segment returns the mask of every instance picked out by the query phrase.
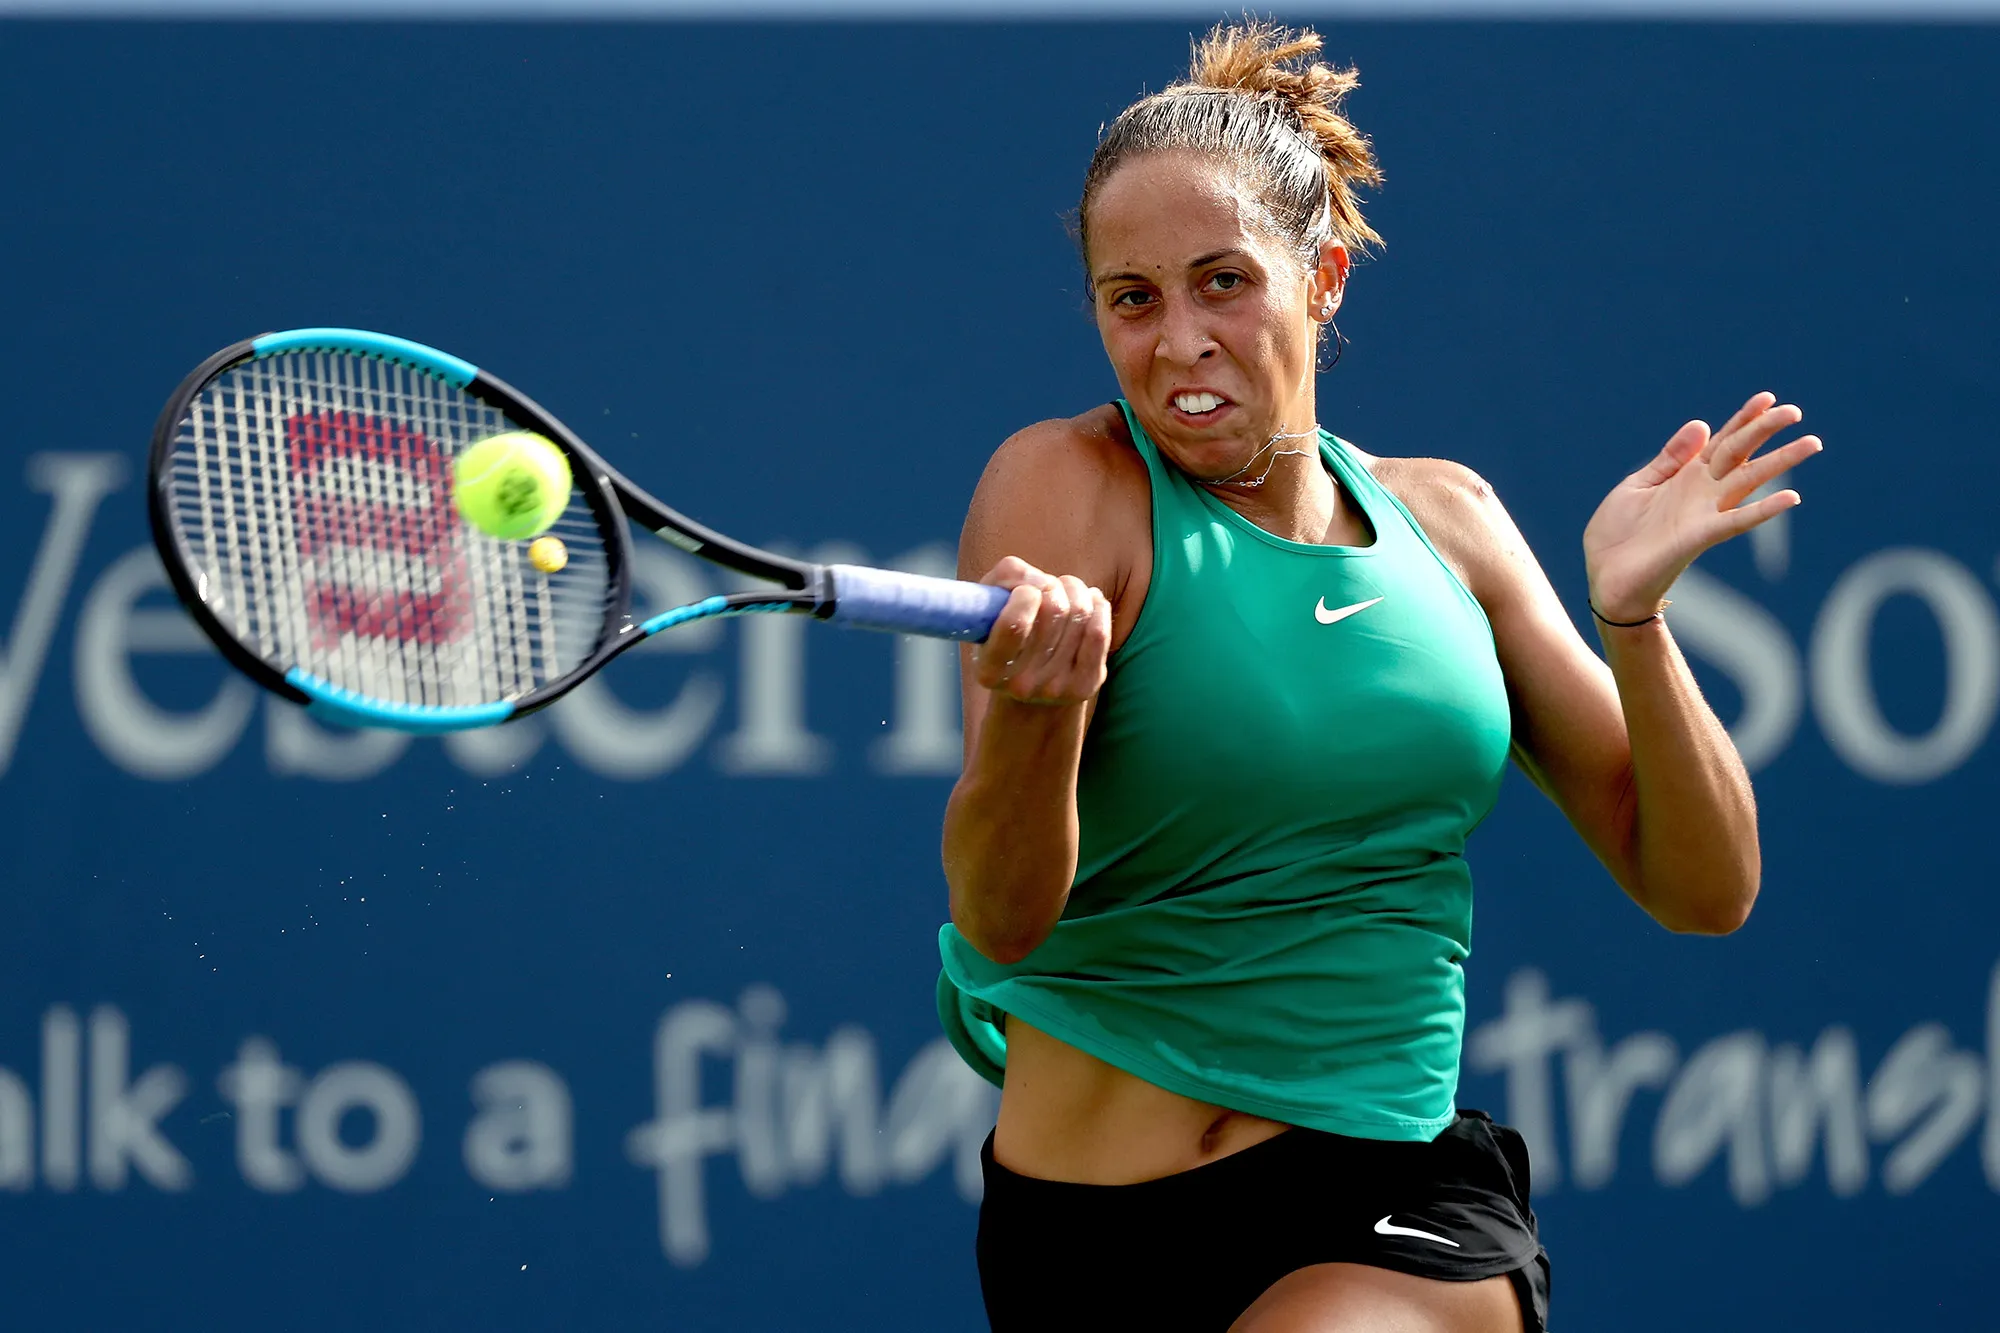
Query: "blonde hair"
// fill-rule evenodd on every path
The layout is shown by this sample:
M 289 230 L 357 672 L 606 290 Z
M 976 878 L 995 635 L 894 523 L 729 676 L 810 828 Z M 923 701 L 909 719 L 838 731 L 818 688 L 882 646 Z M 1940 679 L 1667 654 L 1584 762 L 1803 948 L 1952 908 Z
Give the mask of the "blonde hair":
M 1362 216 L 1356 187 L 1377 185 L 1383 179 L 1369 140 L 1341 114 L 1342 101 L 1360 83 L 1354 68 L 1339 69 L 1312 59 L 1323 46 L 1318 33 L 1266 21 L 1249 20 L 1217 26 L 1194 45 L 1188 78 L 1132 104 L 1104 130 L 1088 171 L 1076 217 L 1078 238 L 1088 265 L 1089 210 L 1102 185 L 1125 161 L 1152 152 L 1183 150 L 1203 153 L 1233 163 L 1255 190 L 1275 236 L 1289 245 L 1308 267 L 1317 266 L 1320 244 L 1331 239 L 1359 253 L 1382 240 Z

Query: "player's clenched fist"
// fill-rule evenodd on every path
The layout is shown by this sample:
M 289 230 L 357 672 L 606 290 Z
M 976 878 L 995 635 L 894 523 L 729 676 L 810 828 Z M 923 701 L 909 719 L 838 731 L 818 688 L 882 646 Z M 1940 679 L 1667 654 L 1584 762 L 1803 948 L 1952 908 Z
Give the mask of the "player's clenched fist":
M 986 689 L 1022 702 L 1050 704 L 1080 703 L 1093 697 L 1106 679 L 1111 633 L 1111 606 L 1105 594 L 1075 577 L 1050 575 L 1015 557 L 1005 557 L 980 581 L 1011 590 L 1011 595 L 986 641 L 974 649 L 974 677 Z

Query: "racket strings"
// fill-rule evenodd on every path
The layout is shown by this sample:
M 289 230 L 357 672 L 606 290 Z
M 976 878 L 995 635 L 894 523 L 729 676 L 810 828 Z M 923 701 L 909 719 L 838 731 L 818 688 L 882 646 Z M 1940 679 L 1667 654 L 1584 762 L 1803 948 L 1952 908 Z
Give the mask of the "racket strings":
M 568 549 L 566 568 L 549 574 L 527 560 L 527 543 L 496 540 L 464 524 L 451 503 L 451 460 L 478 440 L 519 427 L 498 411 L 431 374 L 377 359 L 339 352 L 289 352 L 236 366 L 205 387 L 181 422 L 169 470 L 169 517 L 189 555 L 198 595 L 241 644 L 281 671 L 295 666 L 338 686 L 390 704 L 454 707 L 518 698 L 571 672 L 594 650 L 611 590 L 604 536 L 588 504 L 577 493 L 551 531 Z

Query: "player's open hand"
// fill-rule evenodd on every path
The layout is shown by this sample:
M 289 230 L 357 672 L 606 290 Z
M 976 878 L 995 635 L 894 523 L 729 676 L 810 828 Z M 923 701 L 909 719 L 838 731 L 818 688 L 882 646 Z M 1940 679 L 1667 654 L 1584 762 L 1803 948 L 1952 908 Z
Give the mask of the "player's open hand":
M 1823 448 L 1819 438 L 1808 434 L 1761 455 L 1757 452 L 1779 432 L 1799 423 L 1803 412 L 1792 404 L 1779 405 L 1771 393 L 1758 393 L 1713 435 L 1705 422 L 1691 421 L 1677 432 L 1651 462 L 1621 482 L 1601 504 L 1583 534 L 1591 600 L 1603 617 L 1615 621 L 1640 621 L 1656 613 L 1677 576 L 1704 551 L 1801 503 L 1797 492 L 1786 488 L 1746 504 L 1753 492 Z
M 1003 559 L 980 581 L 1013 591 L 986 641 L 973 649 L 973 674 L 980 686 L 1022 702 L 1055 705 L 1085 702 L 1094 696 L 1106 678 L 1111 632 L 1110 600 L 1099 590 L 1072 576 L 1054 576 L 1012 556 Z

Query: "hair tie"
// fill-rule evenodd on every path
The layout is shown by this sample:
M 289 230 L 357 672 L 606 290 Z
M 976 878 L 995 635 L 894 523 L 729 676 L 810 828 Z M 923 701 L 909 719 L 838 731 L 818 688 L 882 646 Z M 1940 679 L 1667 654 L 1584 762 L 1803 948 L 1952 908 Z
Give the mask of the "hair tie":
M 1592 601 L 1588 603 L 1591 612 L 1595 619 L 1607 626 L 1618 628 L 1631 628 L 1640 626 L 1662 619 L 1664 610 L 1672 602 L 1663 600 L 1659 609 L 1652 614 L 1639 620 L 1628 622 L 1615 621 L 1605 617 Z

